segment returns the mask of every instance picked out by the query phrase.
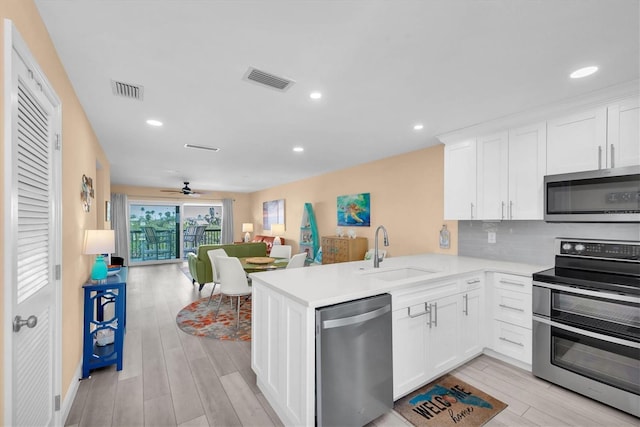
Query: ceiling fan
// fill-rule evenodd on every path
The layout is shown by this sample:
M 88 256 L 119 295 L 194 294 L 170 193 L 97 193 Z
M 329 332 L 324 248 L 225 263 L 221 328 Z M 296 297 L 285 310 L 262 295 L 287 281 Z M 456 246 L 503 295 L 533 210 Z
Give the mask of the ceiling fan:
M 174 193 L 179 193 L 193 197 L 200 197 L 203 193 L 192 190 L 189 186 L 189 182 L 186 181 L 182 183 L 184 183 L 184 187 L 178 190 L 159 190 L 163 192 Z

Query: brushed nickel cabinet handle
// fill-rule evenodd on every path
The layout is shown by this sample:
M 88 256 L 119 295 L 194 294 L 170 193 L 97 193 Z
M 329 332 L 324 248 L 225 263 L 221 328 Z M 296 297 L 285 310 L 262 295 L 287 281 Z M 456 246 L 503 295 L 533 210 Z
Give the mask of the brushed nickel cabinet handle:
M 611 144 L 610 149 L 610 154 L 611 158 L 610 163 L 610 167 L 613 168 L 615 167 L 615 161 L 614 150 L 614 146 L 615 145 Z
M 507 305 L 503 304 L 499 304 L 499 307 L 513 310 L 517 311 L 524 312 L 524 309 Z
M 600 146 L 598 146 L 598 169 L 602 169 L 602 147 Z
M 500 340 L 513 344 L 523 347 L 524 347 L 524 344 L 519 342 L 513 341 L 503 337 L 499 337 Z

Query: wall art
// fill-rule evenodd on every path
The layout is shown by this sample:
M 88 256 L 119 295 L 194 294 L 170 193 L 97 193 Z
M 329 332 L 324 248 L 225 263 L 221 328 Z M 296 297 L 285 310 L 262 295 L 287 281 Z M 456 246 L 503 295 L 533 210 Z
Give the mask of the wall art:
M 92 178 L 82 175 L 81 194 L 81 200 L 84 212 L 90 212 L 92 200 L 91 200 L 94 196 L 93 184 L 92 183 Z
M 285 208 L 284 199 L 280 199 L 271 201 L 263 202 L 263 230 L 271 230 L 271 224 L 285 224 Z
M 360 193 L 360 194 L 337 196 L 337 226 L 370 226 L 370 193 Z

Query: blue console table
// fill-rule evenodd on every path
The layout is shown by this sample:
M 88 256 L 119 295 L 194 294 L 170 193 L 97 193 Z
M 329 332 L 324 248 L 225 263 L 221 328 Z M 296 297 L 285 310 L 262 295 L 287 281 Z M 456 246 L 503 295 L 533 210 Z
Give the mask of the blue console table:
M 83 285 L 84 293 L 84 323 L 83 346 L 82 378 L 88 378 L 91 370 L 109 365 L 116 364 L 118 371 L 122 369 L 124 335 L 126 324 L 126 284 L 128 269 L 123 266 L 119 273 L 96 283 L 90 282 Z M 105 345 L 98 345 L 100 340 L 104 339 L 103 334 L 113 333 L 113 342 Z M 112 315 L 108 314 L 109 318 L 105 319 L 105 308 L 111 308 Z

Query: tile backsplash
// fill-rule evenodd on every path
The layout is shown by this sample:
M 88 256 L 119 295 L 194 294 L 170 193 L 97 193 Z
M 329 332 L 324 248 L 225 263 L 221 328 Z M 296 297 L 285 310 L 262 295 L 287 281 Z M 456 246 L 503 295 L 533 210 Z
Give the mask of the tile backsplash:
M 499 222 L 477 221 L 458 221 L 458 254 L 462 256 L 468 256 L 533 264 L 551 267 L 554 262 L 554 253 L 553 242 L 556 237 L 626 240 L 640 240 L 640 224 L 632 223 L 547 223 L 543 221 L 503 221 Z M 488 232 L 496 232 L 496 243 L 488 243 Z

